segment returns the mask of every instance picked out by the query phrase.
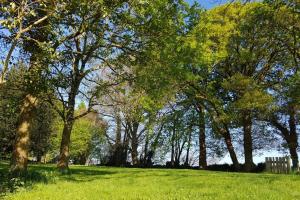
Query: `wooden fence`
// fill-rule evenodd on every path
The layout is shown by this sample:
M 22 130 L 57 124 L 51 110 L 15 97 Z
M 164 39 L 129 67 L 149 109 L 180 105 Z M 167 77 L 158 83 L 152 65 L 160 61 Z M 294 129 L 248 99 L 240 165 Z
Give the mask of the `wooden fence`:
M 291 171 L 291 161 L 290 157 L 266 157 L 265 160 L 266 166 L 266 170 L 267 172 L 278 173 L 290 173 Z

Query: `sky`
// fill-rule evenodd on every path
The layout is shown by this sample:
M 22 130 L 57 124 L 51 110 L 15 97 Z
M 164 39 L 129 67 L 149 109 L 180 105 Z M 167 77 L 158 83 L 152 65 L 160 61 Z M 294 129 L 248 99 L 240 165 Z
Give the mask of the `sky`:
M 195 1 L 197 2 L 206 9 L 210 9 L 214 7 L 227 2 L 229 0 L 186 0 L 187 2 L 191 4 Z

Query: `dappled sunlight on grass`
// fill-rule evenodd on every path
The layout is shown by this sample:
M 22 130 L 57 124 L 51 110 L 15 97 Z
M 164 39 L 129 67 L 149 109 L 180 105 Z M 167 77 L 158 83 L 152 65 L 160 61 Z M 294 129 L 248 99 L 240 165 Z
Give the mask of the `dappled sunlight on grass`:
M 71 168 L 70 174 L 64 175 L 58 173 L 54 165 L 30 165 L 30 174 L 44 177 L 44 179 L 36 179 L 36 182 L 30 187 L 26 189 L 7 196 L 6 199 L 16 200 L 31 199 L 29 200 L 42 199 L 53 199 L 62 200 L 66 199 L 79 200 L 85 199 L 89 200 L 98 199 L 199 199 L 282 199 L 300 199 L 300 176 L 294 175 L 258 174 L 219 172 L 192 170 L 160 169 L 117 168 L 109 167 L 95 167 L 73 166 Z

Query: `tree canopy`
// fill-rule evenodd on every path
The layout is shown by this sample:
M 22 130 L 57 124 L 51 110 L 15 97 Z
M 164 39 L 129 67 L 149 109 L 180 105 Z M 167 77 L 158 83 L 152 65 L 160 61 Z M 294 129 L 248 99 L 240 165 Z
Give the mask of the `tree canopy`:
M 196 166 L 206 169 L 213 163 L 229 155 L 234 169 L 250 172 L 255 169 L 254 156 L 262 152 L 271 151 L 288 152 L 293 162 L 293 168 L 297 169 L 299 148 L 300 58 L 300 24 L 299 3 L 291 1 L 232 2 L 206 10 L 196 4 L 190 5 L 182 0 L 164 0 L 142 1 L 135 0 L 49 1 L 20 0 L 16 1 L 0 1 L 0 43 L 1 47 L 0 106 L 0 155 L 11 159 L 11 173 L 18 176 L 26 172 L 28 160 L 40 162 L 55 162 L 61 172 L 67 172 L 69 163 L 149 167 L 156 165 L 165 165 L 169 167 Z

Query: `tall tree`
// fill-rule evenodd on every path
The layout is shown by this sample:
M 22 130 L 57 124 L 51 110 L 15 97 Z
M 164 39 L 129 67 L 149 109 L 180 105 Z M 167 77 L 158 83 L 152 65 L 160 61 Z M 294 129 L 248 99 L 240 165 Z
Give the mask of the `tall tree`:
M 282 57 L 280 46 L 270 31 L 272 27 L 269 22 L 272 17 L 272 13 L 267 5 L 262 3 L 254 3 L 243 5 L 237 3 L 221 6 L 212 10 L 207 13 L 206 24 L 204 28 L 211 31 L 205 33 L 206 37 L 204 44 L 208 49 L 204 51 L 210 55 L 207 60 L 211 59 L 213 62 L 212 75 L 220 81 L 218 96 L 222 97 L 225 103 L 224 107 L 235 124 L 242 127 L 244 143 L 245 171 L 251 171 L 253 164 L 253 146 L 252 131 L 253 121 L 259 112 L 266 111 L 272 101 L 272 97 L 267 92 L 267 82 Z
M 2 67 L 0 87 L 5 83 L 7 73 L 11 64 L 14 51 L 17 47 L 21 50 L 19 53 L 29 54 L 29 65 L 26 70 L 27 72 L 25 80 L 23 84 L 22 90 L 27 91 L 23 96 L 22 104 L 17 122 L 16 133 L 16 137 L 13 154 L 11 162 L 11 170 L 12 174 L 17 175 L 23 174 L 27 168 L 28 151 L 30 134 L 32 127 L 33 112 L 37 102 L 36 94 L 39 93 L 38 89 L 41 85 L 41 64 L 43 59 L 38 59 L 39 55 L 41 55 L 47 41 L 47 37 L 45 31 L 48 27 L 46 21 L 56 12 L 56 5 L 54 2 L 36 1 L 31 1 L 26 0 L 22 1 L 7 2 L 9 1 L 1 2 L 2 15 L 1 26 L 7 31 L 2 32 L 3 36 L 10 45 L 7 51 Z M 27 47 L 32 46 L 38 47 L 36 49 Z M 34 34 L 38 32 L 40 34 Z
M 58 44 L 53 51 L 61 57 L 53 63 L 53 70 L 51 74 L 53 81 L 57 83 L 55 87 L 55 91 L 62 105 L 62 109 L 55 107 L 65 123 L 62 137 L 60 158 L 57 166 L 63 171 L 68 169 L 69 148 L 71 131 L 75 120 L 87 113 L 76 116 L 74 112 L 77 96 L 78 94 L 89 102 L 89 107 L 87 112 L 91 110 L 95 102 L 96 93 L 92 92 L 90 87 L 84 87 L 88 83 L 94 85 L 100 92 L 103 87 L 116 84 L 112 79 L 112 76 L 120 76 L 120 69 L 127 69 L 135 65 L 137 60 L 141 61 L 143 59 L 136 59 L 140 56 L 146 57 L 151 55 L 144 54 L 147 50 L 151 50 L 152 46 L 158 45 L 160 41 L 170 26 L 168 23 L 173 20 L 181 8 L 181 2 L 174 1 L 162 1 L 142 2 L 134 1 L 75 1 L 67 1 L 62 5 L 66 5 L 66 12 L 57 18 L 56 24 L 53 29 L 57 34 L 54 44 Z M 159 13 L 160 8 L 167 8 L 164 13 Z M 98 69 L 106 69 L 103 73 L 99 73 Z M 54 101 L 51 105 L 55 106 Z
M 272 20 L 274 34 L 278 42 L 282 47 L 284 57 L 282 60 L 280 69 L 282 73 L 278 73 L 275 77 L 276 83 L 271 86 L 272 94 L 274 97 L 278 106 L 268 117 L 271 124 L 278 129 L 280 134 L 286 142 L 293 162 L 293 169 L 296 169 L 299 161 L 297 150 L 298 146 L 298 137 L 297 126 L 299 121 L 297 114 L 299 110 L 299 84 L 300 52 L 300 44 L 299 40 L 300 36 L 299 18 L 300 18 L 299 12 L 297 12 L 297 6 L 290 1 L 267 1 L 274 13 Z

